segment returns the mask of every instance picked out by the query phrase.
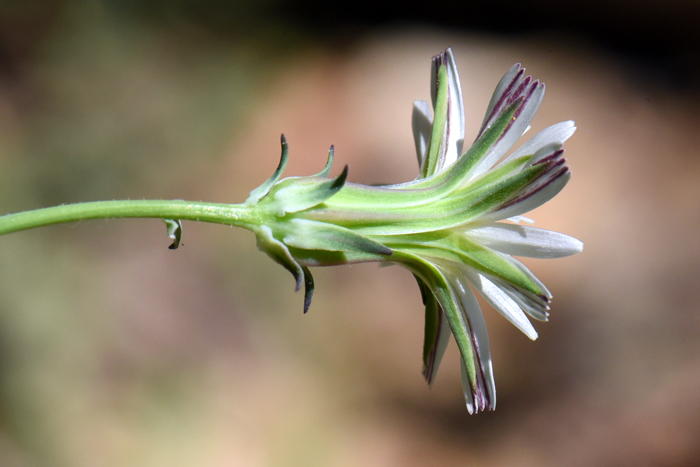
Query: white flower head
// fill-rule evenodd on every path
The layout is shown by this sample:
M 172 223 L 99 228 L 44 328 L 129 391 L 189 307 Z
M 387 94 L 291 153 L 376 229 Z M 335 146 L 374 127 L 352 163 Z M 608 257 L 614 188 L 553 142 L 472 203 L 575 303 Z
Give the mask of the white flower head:
M 474 161 L 462 180 L 463 185 L 478 184 L 524 156 L 529 158 L 498 177 L 512 177 L 536 165 L 549 166 L 514 197 L 512 193 L 492 210 L 452 229 L 470 247 L 483 248 L 483 256 L 501 261 L 525 281 L 520 284 L 492 271 L 477 262 L 435 258 L 433 264 L 449 285 L 453 301 L 460 305 L 463 323 L 472 342 L 476 381 L 472 378 L 463 351 L 462 363 L 465 398 L 470 412 L 495 408 L 496 396 L 487 334 L 483 317 L 470 285 L 507 319 L 534 341 L 538 335 L 525 313 L 538 320 L 547 321 L 551 293 L 529 270 L 510 255 L 538 258 L 558 258 L 581 252 L 584 244 L 567 235 L 517 224 L 521 221 L 533 223 L 522 215 L 546 202 L 559 192 L 569 180 L 570 173 L 563 157 L 562 145 L 576 130 L 573 121 L 562 122 L 545 129 L 504 159 L 504 156 L 527 129 L 543 98 L 545 85 L 525 75 L 521 64 L 515 64 L 505 75 L 496 87 L 474 145 L 505 114 L 510 116 L 486 150 L 482 150 L 479 159 Z M 445 52 L 433 58 L 432 77 L 432 98 L 435 115 L 445 115 L 439 129 L 434 125 L 429 106 L 425 101 L 415 101 L 413 113 L 413 131 L 422 179 L 445 171 L 467 153 L 462 153 L 465 121 L 461 86 L 452 51 L 449 47 Z M 424 356 L 424 376 L 432 385 L 451 331 L 437 297 L 431 296 L 429 287 L 421 284 L 426 310 L 426 338 Z M 430 142 L 440 136 L 442 140 L 438 150 Z M 446 98 L 439 102 L 441 84 Z M 443 64 L 445 69 L 441 81 L 440 71 Z
M 525 75 L 519 64 L 512 67 L 497 86 L 474 144 L 464 150 L 464 110 L 459 77 L 450 48 L 432 59 L 432 113 L 428 102 L 416 101 L 412 121 L 420 172 L 418 179 L 398 185 L 372 187 L 347 182 L 347 166 L 336 179 L 328 179 L 333 157 L 332 147 L 325 170 L 315 176 L 279 179 L 287 159 L 287 144 L 283 138 L 282 161 L 271 179 L 253 192 L 246 204 L 264 213 L 266 224 L 256 229 L 259 247 L 295 275 L 297 286 L 306 285 L 305 312 L 311 303 L 314 282 L 308 267 L 372 261 L 396 263 L 412 272 L 418 281 L 426 311 L 423 375 L 432 385 L 450 336 L 454 336 L 461 354 L 464 393 L 469 413 L 495 408 L 496 393 L 486 325 L 473 289 L 532 340 L 538 336 L 527 316 L 546 322 L 552 294 L 515 256 L 539 258 L 558 258 L 582 252 L 583 243 L 566 235 L 519 224 L 532 222 L 523 215 L 554 197 L 566 184 L 571 176 L 563 155 L 562 145 L 576 130 L 571 120 L 546 128 L 507 156 L 508 151 L 527 130 L 544 94 L 544 84 Z
M 46 225 L 90 219 L 124 217 L 157 217 L 165 220 L 172 250 L 180 244 L 183 220 L 212 222 L 246 228 L 256 233 L 258 247 L 294 275 L 297 290 L 305 286 L 304 312 L 308 311 L 315 287 L 310 267 L 373 261 L 396 264 L 409 270 L 417 278 L 426 313 L 423 373 L 429 384 L 433 382 L 450 336 L 454 337 L 460 351 L 464 393 L 469 412 L 496 408 L 496 393 L 486 325 L 473 289 L 532 340 L 538 335 L 527 317 L 547 321 L 552 293 L 515 257 L 556 258 L 582 252 L 582 242 L 563 234 L 534 228 L 524 214 L 548 201 L 565 186 L 571 175 L 563 155 L 563 143 L 576 131 L 570 120 L 545 129 L 508 155 L 509 150 L 526 131 L 544 95 L 544 85 L 526 75 L 520 65 L 512 66 L 497 86 L 476 139 L 471 146 L 465 149 L 464 110 L 459 77 L 451 49 L 433 58 L 431 77 L 432 112 L 429 103 L 419 101 L 414 104 L 413 127 L 420 172 L 418 179 L 398 185 L 373 187 L 347 182 L 348 166 L 335 178 L 330 178 L 334 153 L 332 146 L 324 169 L 312 176 L 280 179 L 288 160 L 288 144 L 282 135 L 282 156 L 276 172 L 240 205 L 183 201 L 145 200 L 105 201 L 59 206 L 0 216 L 0 235 Z

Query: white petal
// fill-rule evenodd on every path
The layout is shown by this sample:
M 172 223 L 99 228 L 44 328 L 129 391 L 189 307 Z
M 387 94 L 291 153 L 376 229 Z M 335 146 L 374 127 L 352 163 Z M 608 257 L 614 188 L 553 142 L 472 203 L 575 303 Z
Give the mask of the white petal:
M 550 158 L 552 161 L 556 159 L 558 160 L 561 159 L 561 153 L 563 155 L 562 144 L 558 142 L 554 142 L 546 145 L 538 149 L 532 156 L 530 160 L 527 165 L 527 167 L 533 166 L 541 162 L 546 163 L 545 159 Z
M 478 280 L 474 284 L 477 289 L 488 302 L 507 319 L 531 339 L 534 340 L 538 337 L 537 333 L 525 314 L 515 301 L 506 294 L 503 290 L 481 274 L 478 274 Z
M 525 216 L 514 216 L 507 219 L 507 220 L 516 224 L 518 224 L 521 222 L 526 223 L 532 225 L 536 222 L 532 219 Z
M 463 392 L 465 399 L 466 407 L 470 415 L 475 414 L 473 413 L 478 412 L 478 408 L 475 409 L 474 398 L 472 393 L 467 370 L 465 364 L 464 359 L 460 356 L 461 379 L 462 383 Z
M 506 163 L 521 156 L 534 154 L 539 149 L 551 143 L 558 143 L 562 144 L 572 136 L 576 129 L 575 125 L 573 121 L 565 121 L 551 126 L 543 130 L 533 137 L 505 159 L 502 163 Z
M 472 341 L 476 354 L 478 388 L 485 388 L 488 394 L 477 394 L 476 409 L 484 410 L 485 408 L 494 409 L 496 402 L 495 382 L 488 335 L 485 321 L 479 304 L 474 294 L 468 284 L 461 281 L 455 277 L 451 277 L 451 283 L 461 303 L 465 321 L 467 322 L 472 335 Z M 470 384 L 464 384 L 464 374 L 463 376 L 463 387 L 468 404 L 467 392 L 471 398 Z
M 429 176 L 443 170 L 451 165 L 461 156 L 464 138 L 464 129 L 465 121 L 461 87 L 459 77 L 451 49 L 447 48 L 443 53 L 433 57 L 432 68 L 432 92 L 433 108 L 436 104 L 438 83 L 438 74 L 441 66 L 445 65 L 447 76 L 447 99 L 446 129 L 441 142 L 431 142 L 434 144 L 441 143 L 441 149 L 435 164 L 434 172 L 425 175 Z
M 505 208 L 483 216 L 483 221 L 498 221 L 527 213 L 540 206 L 548 201 L 561 191 L 570 179 L 571 173 L 567 171 L 557 178 L 553 180 L 547 185 L 532 195 L 520 201 Z
M 439 171 L 453 164 L 462 154 L 464 138 L 465 122 L 463 99 L 460 81 L 453 54 L 450 47 L 445 52 L 448 77 L 448 124 L 447 151 L 444 158 L 436 171 Z
M 552 297 L 551 293 L 545 285 L 521 262 L 509 255 L 498 252 L 495 252 L 518 269 L 527 276 L 529 280 L 535 284 L 540 290 L 542 292 L 542 296 L 533 295 L 531 292 L 518 288 L 518 290 L 528 296 L 531 296 L 535 300 L 539 301 L 543 304 L 548 304 Z
M 527 295 L 509 284 L 494 278 L 494 282 L 507 294 L 532 318 L 541 321 L 548 321 L 548 315 L 549 305 L 540 298 L 535 299 Z
M 469 412 L 469 415 L 474 415 L 474 396 L 472 395 L 471 386 L 469 383 L 469 376 L 467 373 L 467 368 L 464 364 L 464 360 L 460 355 L 459 360 L 459 366 L 461 370 L 462 378 L 462 391 L 464 394 L 464 401 L 467 405 L 467 412 Z M 475 411 L 478 412 L 478 409 Z
M 556 232 L 533 227 L 500 223 L 468 230 L 466 234 L 473 240 L 481 244 L 507 254 L 535 258 L 557 258 L 564 257 L 579 253 L 583 250 L 583 243 L 575 238 Z
M 534 89 L 532 93 L 526 100 L 509 128 L 507 129 L 498 142 L 493 145 L 489 152 L 470 173 L 470 179 L 473 179 L 492 167 L 514 144 L 522 135 L 524 131 L 532 120 L 544 96 L 545 88 L 543 83 L 537 84 L 533 83 Z
M 413 133 L 419 165 L 421 169 L 426 156 L 426 153 L 430 139 L 432 130 L 432 114 L 430 106 L 426 101 L 418 100 L 414 102 L 412 118 L 412 125 Z
M 486 111 L 485 116 L 480 129 L 479 136 L 495 119 L 497 114 L 494 113 L 495 106 L 502 107 L 502 98 L 507 89 L 513 89 L 522 79 L 522 74 L 515 84 L 514 80 L 521 71 L 522 68 L 520 63 L 517 63 L 509 69 L 499 82 L 492 96 Z

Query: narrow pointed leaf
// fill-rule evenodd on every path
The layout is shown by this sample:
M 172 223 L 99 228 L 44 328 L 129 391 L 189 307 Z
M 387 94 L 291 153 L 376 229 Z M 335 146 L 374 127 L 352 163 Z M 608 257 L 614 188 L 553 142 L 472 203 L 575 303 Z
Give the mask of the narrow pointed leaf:
M 293 213 L 305 210 L 318 205 L 328 200 L 342 189 L 347 178 L 348 172 L 348 166 L 345 167 L 341 174 L 334 179 L 324 179 L 308 177 L 300 178 L 289 178 L 280 182 L 279 188 L 276 187 L 273 198 L 269 205 L 276 211 L 277 215 L 282 216 L 288 213 Z
M 343 227 L 327 223 L 296 218 L 289 221 L 289 226 L 283 240 L 285 244 L 297 248 L 303 249 L 367 253 L 375 255 L 383 255 L 388 256 L 392 254 L 392 250 L 381 243 Z

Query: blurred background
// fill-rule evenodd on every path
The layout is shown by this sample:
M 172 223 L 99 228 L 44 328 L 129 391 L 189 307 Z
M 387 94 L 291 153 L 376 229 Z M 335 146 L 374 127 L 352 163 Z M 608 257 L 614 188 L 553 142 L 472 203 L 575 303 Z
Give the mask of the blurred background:
M 547 93 L 531 131 L 573 118 L 580 129 L 565 147 L 574 178 L 558 197 L 532 214 L 537 226 L 564 232 L 585 241 L 584 254 L 560 260 L 526 262 L 555 294 L 550 322 L 535 324 L 541 337 L 533 343 L 486 305 L 498 393 L 498 410 L 469 417 L 462 397 L 456 347 L 452 343 L 432 390 L 421 377 L 423 311 L 418 288 L 407 270 L 363 265 L 314 270 L 318 292 L 307 316 L 289 274 L 256 250 L 253 234 L 221 226 L 185 223 L 182 248 L 172 252 L 161 220 L 97 221 L 39 229 L 0 238 L 0 466 L 45 466 L 700 466 L 700 246 L 695 232 L 700 225 L 700 3 L 694 0 L 555 2 L 550 0 L 486 2 L 446 1 L 414 8 L 403 2 L 283 0 L 160 0 L 1 0 L 0 5 L 0 213 L 82 201 L 154 198 L 239 202 L 274 171 L 279 157 L 279 133 L 286 133 L 292 154 L 286 175 L 307 175 L 321 170 L 330 144 L 336 144 L 336 174 L 348 163 L 351 181 L 369 184 L 407 181 L 418 174 L 409 121 L 413 99 L 429 99 L 430 58 L 450 45 L 455 51 L 467 107 L 467 139 L 476 133 L 494 86 L 516 61 L 547 84 Z

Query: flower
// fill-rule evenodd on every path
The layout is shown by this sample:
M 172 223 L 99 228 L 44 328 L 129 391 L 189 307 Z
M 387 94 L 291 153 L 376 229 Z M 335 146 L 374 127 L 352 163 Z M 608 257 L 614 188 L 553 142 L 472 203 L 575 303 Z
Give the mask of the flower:
M 282 135 L 282 159 L 272 178 L 251 193 L 245 204 L 255 211 L 260 225 L 249 226 L 256 234 L 259 248 L 294 274 L 298 289 L 305 283 L 304 313 L 310 306 L 314 285 L 309 267 L 373 261 L 394 263 L 411 271 L 417 279 L 425 307 L 426 318 L 423 357 L 423 374 L 429 384 L 433 382 L 451 334 L 460 350 L 464 394 L 469 413 L 496 408 L 496 393 L 487 330 L 473 288 L 502 315 L 533 340 L 538 336 L 527 316 L 546 322 L 552 293 L 515 257 L 558 258 L 582 252 L 583 243 L 566 235 L 532 227 L 523 215 L 554 197 L 567 183 L 571 175 L 563 157 L 562 144 L 576 131 L 571 120 L 548 127 L 507 156 L 511 147 L 527 130 L 544 94 L 544 85 L 526 75 L 518 63 L 499 81 L 474 144 L 463 152 L 465 119 L 460 81 L 450 48 L 432 59 L 432 116 L 427 102 L 415 101 L 412 122 L 420 172 L 417 180 L 397 185 L 373 187 L 347 182 L 348 167 L 336 178 L 329 178 L 334 151 L 332 146 L 325 169 L 312 177 L 291 177 L 279 181 L 288 157 L 288 145 Z

